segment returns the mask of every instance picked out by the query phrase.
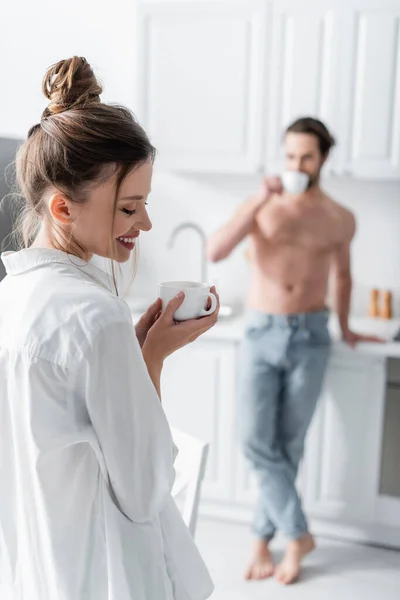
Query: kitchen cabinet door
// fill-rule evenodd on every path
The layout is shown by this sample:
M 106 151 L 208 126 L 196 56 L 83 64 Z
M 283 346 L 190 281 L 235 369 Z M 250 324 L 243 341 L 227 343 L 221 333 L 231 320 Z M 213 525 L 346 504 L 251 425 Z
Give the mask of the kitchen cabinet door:
M 340 129 L 340 142 L 341 146 L 339 171 L 354 177 L 382 179 L 400 179 L 400 4 L 399 0 L 346 0 L 343 16 L 342 39 L 341 44 L 342 58 L 341 63 L 343 83 L 340 90 L 340 97 L 342 121 Z
M 139 116 L 159 152 L 158 162 L 168 168 L 179 171 L 227 173 L 256 173 L 262 167 L 263 109 L 263 97 L 266 84 L 266 52 L 268 3 L 263 0 L 226 0 L 178 2 L 146 2 L 139 3 L 139 76 L 138 80 Z
M 162 385 L 162 400 L 170 425 L 210 443 L 210 449 L 205 479 L 202 490 L 202 497 L 206 500 L 219 500 L 230 499 L 232 492 L 232 445 L 234 405 L 235 344 L 206 340 L 199 340 L 180 350 L 167 359 L 163 370 Z
M 267 152 L 265 169 L 270 173 L 278 172 L 282 169 L 283 157 L 282 141 L 284 131 L 291 122 L 299 117 L 312 116 L 319 118 L 336 134 L 339 112 L 337 99 L 340 73 L 339 55 L 340 39 L 339 24 L 340 12 L 337 0 L 277 0 L 273 6 L 273 20 L 271 77 L 268 89 L 267 105 L 268 117 L 266 136 Z M 335 156 L 334 152 L 326 168 L 330 170 L 335 169 Z
M 352 357 L 349 349 L 349 357 L 333 357 L 327 373 L 323 392 L 308 436 L 304 464 L 303 493 L 305 509 L 311 518 L 321 519 L 326 523 L 341 525 L 368 526 L 373 522 L 376 491 L 378 487 L 380 460 L 380 445 L 385 379 L 385 368 L 384 359 L 372 357 Z
M 399 464 L 400 458 L 400 359 L 388 359 L 388 376 L 390 382 L 387 386 L 386 390 L 385 405 L 382 414 L 380 471 L 379 476 L 379 486 L 376 491 L 375 514 L 375 528 L 379 533 L 378 542 L 393 545 L 400 549 L 400 468 Z M 390 377 L 396 375 L 396 382 L 390 381 Z

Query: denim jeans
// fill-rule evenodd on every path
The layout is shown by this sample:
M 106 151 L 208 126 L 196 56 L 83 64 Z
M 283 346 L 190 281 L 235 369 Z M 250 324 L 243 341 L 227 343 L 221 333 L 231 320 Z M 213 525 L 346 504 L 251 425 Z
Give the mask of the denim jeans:
M 239 423 L 241 439 L 246 457 L 250 462 L 256 474 L 259 487 L 259 500 L 254 519 L 254 531 L 258 538 L 271 540 L 278 529 L 291 539 L 296 539 L 308 532 L 308 526 L 295 485 L 299 463 L 303 455 L 305 437 L 312 418 L 321 389 L 330 352 L 330 338 L 328 328 L 329 311 L 292 315 L 270 315 L 251 310 L 247 312 L 245 336 L 241 350 L 239 382 Z

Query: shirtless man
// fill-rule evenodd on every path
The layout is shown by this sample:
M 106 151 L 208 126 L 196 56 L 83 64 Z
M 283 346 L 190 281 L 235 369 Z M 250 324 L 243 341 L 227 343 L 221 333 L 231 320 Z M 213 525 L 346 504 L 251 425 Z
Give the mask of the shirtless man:
M 329 197 L 320 187 L 320 172 L 335 141 L 320 121 L 304 117 L 292 124 L 285 134 L 286 169 L 306 173 L 310 179 L 306 192 L 297 195 L 286 193 L 279 178 L 270 176 L 264 180 L 258 192 L 247 200 L 236 212 L 230 221 L 211 237 L 208 244 L 208 258 L 215 262 L 225 259 L 244 238 L 249 237 L 249 257 L 252 273 L 249 293 L 246 329 L 240 365 L 240 426 L 244 451 L 257 475 L 260 497 L 254 520 L 255 545 L 252 560 L 246 574 L 246 579 L 264 579 L 274 574 L 280 582 L 286 584 L 294 582 L 299 577 L 302 558 L 314 549 L 314 540 L 309 531 L 295 484 L 299 462 L 303 454 L 304 440 L 320 393 L 329 354 L 330 340 L 327 324 L 329 315 L 326 302 L 329 275 L 333 269 L 336 286 L 336 306 L 343 339 L 352 346 L 361 341 L 378 341 L 374 337 L 360 335 L 350 330 L 348 323 L 351 292 L 350 247 L 355 231 L 355 220 L 352 213 Z M 278 529 L 289 538 L 283 561 L 275 568 L 268 546 Z

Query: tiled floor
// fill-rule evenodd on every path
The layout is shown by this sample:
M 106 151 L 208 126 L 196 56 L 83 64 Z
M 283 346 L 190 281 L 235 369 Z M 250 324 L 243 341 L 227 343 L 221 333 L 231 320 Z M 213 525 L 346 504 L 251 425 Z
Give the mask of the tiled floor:
M 247 562 L 251 545 L 251 537 L 247 527 L 203 519 L 198 526 L 196 540 L 204 558 L 212 574 L 216 588 L 211 600 L 279 600 L 291 598 L 298 600 L 400 600 L 400 552 L 359 545 L 355 545 L 326 539 L 317 539 L 318 549 L 306 559 L 301 579 L 297 584 L 285 587 L 272 580 L 260 582 L 247 582 L 242 579 L 242 573 Z M 274 547 L 276 559 L 283 554 L 284 540 L 276 540 Z

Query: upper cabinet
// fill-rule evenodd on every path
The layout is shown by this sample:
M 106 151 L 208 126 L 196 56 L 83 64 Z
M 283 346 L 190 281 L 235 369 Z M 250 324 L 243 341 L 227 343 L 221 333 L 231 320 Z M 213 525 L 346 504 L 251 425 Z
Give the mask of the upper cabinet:
M 205 2 L 197 0 L 192 2 L 142 2 L 139 9 L 140 27 L 140 68 L 139 83 L 141 101 L 138 113 L 159 151 L 159 159 L 165 164 L 178 170 L 251 173 L 260 169 L 262 163 L 263 95 L 266 67 L 267 12 L 268 4 L 262 0 L 238 0 Z
M 340 135 L 343 151 L 341 158 L 341 170 L 357 177 L 392 179 L 400 176 L 400 0 L 346 0 L 346 6 L 343 10 L 342 49 L 342 116 L 343 120 Z
M 191 172 L 253 174 L 278 171 L 282 165 L 282 135 L 288 124 L 297 117 L 311 115 L 321 118 L 337 138 L 338 144 L 327 166 L 331 174 L 380 179 L 400 179 L 400 0 L 225 0 L 147 1 L 139 2 L 139 115 L 159 151 L 159 160 L 171 169 Z
M 335 135 L 339 128 L 337 104 L 337 95 L 339 84 L 339 74 L 338 53 L 340 45 L 339 32 L 339 16 L 337 0 L 277 0 L 273 5 L 273 21 L 270 83 L 268 87 L 267 103 L 266 156 L 265 167 L 268 172 L 278 172 L 283 165 L 282 142 L 283 132 L 292 121 L 300 117 L 311 115 L 322 119 Z M 335 157 L 330 161 L 333 166 Z

